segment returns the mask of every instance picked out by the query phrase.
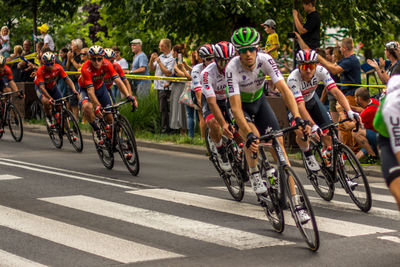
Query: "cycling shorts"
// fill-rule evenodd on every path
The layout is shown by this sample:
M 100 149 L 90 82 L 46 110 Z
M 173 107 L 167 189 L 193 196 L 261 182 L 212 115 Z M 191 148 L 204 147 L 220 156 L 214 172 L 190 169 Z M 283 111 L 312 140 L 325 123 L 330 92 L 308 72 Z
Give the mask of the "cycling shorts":
M 242 102 L 242 107 L 245 118 L 248 122 L 254 123 L 260 134 L 263 135 L 267 134 L 272 130 L 279 130 L 280 128 L 278 120 L 274 112 L 268 102 L 264 93 L 260 96 L 256 101 L 249 103 Z
M 109 93 L 109 94 L 111 97 L 112 103 L 117 103 L 115 101 L 115 97 L 112 91 L 112 89 L 114 86 L 113 84 L 113 86 L 107 89 Z
M 395 178 L 400 177 L 400 167 L 395 155 L 393 152 L 390 142 L 390 139 L 379 135 L 378 140 L 378 144 L 380 151 L 381 164 L 382 170 L 387 186 L 391 185 L 390 184 Z
M 51 90 L 43 89 L 46 90 L 48 92 L 52 99 L 53 98 L 55 100 L 62 98 L 62 94 L 60 90 L 58 88 L 55 84 Z M 43 94 L 39 86 L 35 84 L 35 89 L 37 97 L 41 100 L 43 96 Z
M 0 78 L 0 92 L 3 92 L 3 89 L 7 87 L 8 87 L 8 79 L 2 78 Z
M 94 90 L 95 92 L 95 94 L 102 107 L 112 106 L 112 99 L 109 92 L 106 87 L 104 82 L 99 88 Z M 86 88 L 81 88 L 81 94 L 80 92 L 81 100 L 81 105 L 85 103 L 86 102 L 90 101 L 90 99 Z
M 211 120 L 214 116 L 211 111 L 206 98 L 204 94 L 202 94 L 201 102 L 202 106 L 202 111 L 203 117 L 206 123 Z M 227 100 L 216 100 L 218 106 L 221 111 L 221 112 L 224 117 L 225 121 L 229 122 L 231 121 L 229 116 L 228 109 L 228 105 Z

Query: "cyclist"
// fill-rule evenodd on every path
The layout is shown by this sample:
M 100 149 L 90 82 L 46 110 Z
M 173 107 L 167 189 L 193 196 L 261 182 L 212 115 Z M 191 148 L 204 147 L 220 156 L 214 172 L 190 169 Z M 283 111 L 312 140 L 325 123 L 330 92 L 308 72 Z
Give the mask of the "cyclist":
M 326 135 L 328 130 L 321 132 L 320 127 L 324 127 L 332 123 L 330 115 L 315 92 L 321 81 L 327 89 L 336 99 L 346 112 L 348 117 L 353 120 L 355 119 L 359 120 L 359 116 L 357 112 L 352 111 L 348 102 L 344 95 L 338 88 L 327 70 L 322 65 L 317 65 L 318 61 L 317 53 L 313 50 L 309 49 L 303 49 L 298 52 L 295 59 L 299 66 L 288 76 L 288 86 L 292 91 L 297 102 L 300 113 L 303 119 L 309 121 L 312 128 L 312 136 L 318 140 L 322 132 L 322 141 L 329 151 L 331 144 L 330 136 Z M 309 140 L 304 141 L 299 138 L 295 138 L 306 158 L 305 162 L 310 170 L 317 171 L 320 169 L 319 165 L 311 151 L 309 145 Z M 289 119 L 292 120 L 293 116 L 289 113 Z M 356 183 L 349 180 L 348 183 Z
M 245 153 L 250 172 L 250 178 L 253 189 L 256 194 L 266 193 L 267 189 L 262 179 L 257 166 L 257 160 L 252 157 L 254 153 L 258 153 L 258 135 L 263 135 L 272 130 L 279 130 L 279 123 L 263 92 L 266 73 L 270 76 L 275 85 L 278 89 L 290 111 L 294 114 L 296 124 L 301 128 L 295 131 L 297 135 L 303 136 L 303 131 L 310 132 L 310 127 L 306 125 L 300 116 L 297 105 L 292 93 L 285 82 L 273 59 L 270 55 L 258 52 L 260 40 L 260 35 L 254 28 L 248 27 L 244 27 L 234 31 L 231 41 L 238 49 L 239 55 L 230 60 L 226 68 L 226 75 L 228 86 L 229 100 L 234 117 L 239 127 L 239 132 L 241 136 L 246 137 L 246 142 Z M 298 208 L 296 213 L 300 221 L 304 223 L 311 219 L 305 208 Z M 301 200 L 296 194 L 293 181 L 290 177 L 289 181 L 294 202 L 296 206 L 303 207 Z M 283 144 L 283 137 L 278 138 L 287 161 L 289 162 Z
M 6 60 L 1 54 L 0 56 L 0 92 L 4 92 L 4 93 L 13 91 L 16 92 L 18 91 L 18 86 L 17 88 L 15 81 L 14 83 L 12 72 L 9 66 L 6 65 Z
M 203 117 L 210 131 L 209 132 L 211 138 L 217 147 L 219 164 L 222 170 L 227 171 L 231 171 L 231 166 L 227 157 L 225 149 L 222 142 L 222 138 L 221 127 L 226 137 L 233 138 L 233 135 L 226 120 L 229 120 L 227 106 L 227 100 L 226 91 L 227 83 L 225 77 L 225 68 L 230 59 L 236 55 L 235 47 L 229 42 L 222 41 L 214 45 L 213 53 L 215 62 L 208 65 L 201 73 L 202 97 L 201 101 Z
M 57 80 L 59 77 L 63 79 L 72 91 L 75 96 L 79 99 L 79 95 L 72 81 L 66 73 L 61 65 L 55 63 L 55 55 L 50 51 L 44 53 L 41 58 L 43 64 L 37 69 L 36 74 L 35 81 L 34 79 L 36 93 L 40 101 L 42 102 L 46 116 L 46 122 L 49 127 L 54 127 L 52 120 L 51 109 L 54 101 L 62 97 L 62 93 L 57 86 Z
M 116 71 L 126 87 L 130 93 L 131 96 L 132 94 L 131 87 L 129 82 L 127 78 L 126 79 L 125 74 L 120 65 L 120 64 L 115 61 L 115 51 L 109 48 L 105 48 L 107 49 L 104 49 L 105 53 L 104 57 L 109 60 L 112 64 L 115 70 Z M 112 89 L 113 83 L 112 78 L 110 73 L 107 73 L 104 78 L 104 80 L 106 87 L 110 94 L 114 103 L 115 103 L 115 97 L 113 93 L 112 95 Z
M 103 144 L 99 127 L 95 121 L 95 116 L 102 117 L 101 107 L 104 107 L 112 105 L 112 101 L 109 93 L 105 86 L 104 79 L 105 75 L 111 74 L 112 79 L 116 84 L 122 93 L 128 97 L 134 104 L 137 107 L 136 99 L 132 96 L 119 77 L 111 63 L 106 59 L 104 59 L 104 50 L 101 46 L 95 45 L 90 47 L 88 51 L 90 60 L 86 61 L 82 66 L 81 70 L 81 74 L 78 80 L 79 85 L 81 88 L 81 108 L 87 120 L 95 132 L 95 142 L 99 144 Z M 112 115 L 108 114 L 105 118 L 110 125 L 112 122 Z
M 382 165 L 382 170 L 387 184 L 398 205 L 399 212 L 400 210 L 400 75 L 393 75 L 388 82 L 385 100 L 383 104 L 382 111 L 384 122 L 387 128 L 388 137 L 384 137 L 381 132 L 378 139 L 378 145 L 380 149 L 380 153 Z

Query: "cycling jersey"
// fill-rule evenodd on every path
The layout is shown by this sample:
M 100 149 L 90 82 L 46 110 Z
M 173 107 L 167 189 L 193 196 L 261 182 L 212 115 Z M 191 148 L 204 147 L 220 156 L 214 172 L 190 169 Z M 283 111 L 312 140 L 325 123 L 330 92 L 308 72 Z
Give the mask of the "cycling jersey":
M 202 90 L 201 87 L 201 72 L 204 70 L 205 66 L 203 63 L 199 63 L 192 68 L 191 76 L 192 76 L 191 86 L 191 90 L 195 92 Z
M 100 88 L 104 82 L 104 78 L 107 73 L 110 73 L 112 81 L 113 80 L 119 77 L 110 61 L 104 58 L 101 66 L 99 69 L 95 69 L 90 61 L 91 60 L 86 61 L 82 66 L 81 70 L 81 74 L 78 80 L 80 87 L 86 89 L 93 86 L 96 90 Z
M 48 92 L 52 90 L 56 85 L 58 77 L 60 77 L 64 79 L 68 78 L 68 76 L 61 65 L 55 63 L 51 71 L 47 71 L 45 65 L 43 65 L 38 68 L 34 82 L 38 87 L 41 85 L 45 85 L 45 88 Z
M 309 83 L 302 80 L 300 70 L 296 69 L 289 75 L 287 83 L 293 94 L 297 102 L 303 101 L 307 102 L 312 99 L 319 84 L 322 81 L 325 87 L 327 87 L 328 91 L 337 86 L 327 70 L 323 66 L 317 65 L 316 70 L 314 75 L 311 79 Z
M 390 137 L 391 146 L 394 153 L 400 152 L 400 75 L 393 75 L 390 79 L 387 85 L 387 95 L 384 102 L 382 112 L 387 129 Z
M 106 86 L 107 89 L 109 89 L 111 88 L 113 84 L 113 79 L 114 81 L 112 74 L 109 72 L 107 72 L 104 77 L 104 82 Z M 121 79 L 121 80 L 125 80 L 126 79 L 125 74 L 122 69 L 121 67 L 118 63 L 114 61 L 112 64 L 115 70 Z
M 221 74 L 218 69 L 217 64 L 214 62 L 210 64 L 201 72 L 201 80 L 202 92 L 205 96 L 207 98 L 212 97 L 216 97 L 217 100 L 226 100 L 226 90 L 227 84 L 224 73 Z
M 270 76 L 274 84 L 284 78 L 278 69 L 274 60 L 269 54 L 257 53 L 256 60 L 256 67 L 251 71 L 244 68 L 240 61 L 240 56 L 234 57 L 227 65 L 225 73 L 228 85 L 228 91 L 229 97 L 240 94 L 242 102 L 248 103 L 253 102 L 262 96 L 264 85 L 266 75 Z
M 6 79 L 6 82 L 10 80 L 13 80 L 13 77 L 12 72 L 10 67 L 6 65 L 4 65 L 4 69 L 0 71 L 0 79 Z

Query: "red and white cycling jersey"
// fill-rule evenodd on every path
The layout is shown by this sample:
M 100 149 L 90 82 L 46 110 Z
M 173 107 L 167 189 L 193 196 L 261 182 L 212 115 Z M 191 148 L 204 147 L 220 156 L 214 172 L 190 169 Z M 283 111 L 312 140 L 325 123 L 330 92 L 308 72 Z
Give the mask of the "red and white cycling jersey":
M 217 64 L 214 62 L 210 64 L 201 72 L 201 78 L 202 92 L 205 96 L 207 98 L 212 97 L 216 97 L 217 100 L 225 100 L 227 97 L 227 90 L 226 92 L 227 85 L 227 81 L 226 81 L 224 73 L 221 74 L 218 69 Z
M 7 78 L 9 80 L 13 80 L 13 78 L 12 71 L 10 67 L 6 65 L 4 65 L 4 69 L 1 71 L 0 72 L 0 79 Z
M 39 85 L 44 84 L 46 90 L 51 90 L 56 84 L 58 77 L 60 77 L 64 79 L 68 76 L 61 65 L 55 63 L 51 71 L 47 71 L 45 67 L 45 65 L 40 66 L 37 71 L 36 74 L 35 81 L 34 79 L 35 84 L 39 86 Z
M 92 65 L 89 59 L 82 66 L 81 71 L 81 75 L 78 80 L 80 87 L 86 89 L 92 86 L 96 89 L 99 89 L 102 85 L 103 84 L 106 73 L 110 73 L 112 80 L 117 79 L 118 75 L 110 61 L 104 58 L 101 66 L 99 69 L 95 69 Z
M 204 65 L 203 63 L 199 63 L 192 68 L 191 76 L 192 76 L 191 86 L 191 90 L 195 92 L 203 90 L 201 88 L 201 73 L 204 69 Z
M 317 88 L 319 83 L 322 81 L 325 87 L 329 90 L 337 86 L 327 70 L 323 66 L 317 65 L 315 73 L 310 82 L 306 82 L 302 80 L 300 71 L 298 68 L 291 72 L 288 78 L 287 83 L 293 94 L 297 102 L 305 101 L 306 102 L 310 100 L 314 95 L 315 91 Z

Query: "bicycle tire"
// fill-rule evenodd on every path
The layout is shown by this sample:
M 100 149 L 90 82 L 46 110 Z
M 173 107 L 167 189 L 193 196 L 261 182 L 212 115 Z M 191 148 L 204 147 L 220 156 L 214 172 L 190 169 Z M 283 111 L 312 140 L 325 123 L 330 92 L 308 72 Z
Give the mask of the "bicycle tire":
M 208 126 L 205 130 L 205 140 L 207 151 L 208 151 L 209 159 L 212 163 L 220 176 L 223 174 L 223 170 L 220 167 L 217 160 L 216 151 L 216 147 L 213 143 L 213 142 L 210 138 L 209 133 L 209 129 Z
M 61 149 L 63 145 L 63 136 L 61 132 L 62 130 L 59 124 L 55 123 L 54 128 L 49 127 L 47 123 L 46 122 L 46 126 L 48 133 L 48 134 L 53 144 L 57 149 Z M 53 116 L 53 121 L 55 121 L 54 117 Z
M 140 166 L 139 155 L 138 156 L 136 141 L 133 132 L 130 127 L 130 124 L 128 124 L 127 120 L 121 119 L 123 120 L 119 120 L 117 129 L 117 141 L 120 155 L 125 165 L 129 171 L 132 175 L 137 176 L 140 170 Z
M 228 158 L 231 164 L 232 168 L 232 172 L 228 173 L 225 174 L 223 178 L 225 184 L 229 192 L 234 199 L 235 200 L 239 202 L 243 199 L 245 190 L 245 186 L 244 184 L 242 174 L 243 176 L 243 171 L 241 167 L 241 163 L 237 157 L 233 147 L 230 146 L 227 153 L 228 153 Z
M 276 232 L 281 233 L 284 231 L 285 224 L 285 220 L 284 216 L 283 207 L 281 204 L 279 189 L 271 186 L 266 174 L 267 167 L 264 161 L 261 165 L 260 170 L 261 177 L 265 180 L 268 187 L 268 193 L 259 195 L 260 204 L 263 208 L 265 213 L 271 224 L 273 228 Z M 277 186 L 279 187 L 281 183 L 279 180 Z M 280 175 L 277 173 L 278 181 L 279 179 Z
M 284 175 L 287 176 L 283 180 L 284 186 L 286 193 L 291 213 L 296 225 L 307 244 L 309 248 L 313 251 L 318 251 L 320 244 L 319 233 L 314 213 L 307 195 L 306 192 L 297 175 L 294 171 L 290 166 L 284 166 L 282 170 Z M 310 217 L 310 220 L 302 224 L 299 220 L 296 214 L 296 209 L 295 204 L 292 197 L 289 197 L 292 195 L 289 186 L 289 177 L 293 177 L 294 184 L 296 191 L 297 196 L 301 199 L 303 204 L 301 208 L 305 209 Z
M 371 190 L 370 189 L 369 184 L 361 165 L 352 150 L 345 145 L 341 144 L 338 149 L 337 160 L 338 164 L 337 168 L 339 179 L 343 187 L 357 207 L 364 212 L 368 212 L 371 208 L 372 204 Z M 349 180 L 357 183 L 358 185 L 351 189 L 347 182 Z M 349 167 L 346 171 L 346 164 Z M 360 192 L 358 194 L 355 192 Z
M 7 108 L 8 109 L 7 114 L 7 120 L 10 131 L 12 136 L 16 142 L 20 142 L 22 140 L 23 136 L 23 125 L 21 116 L 19 112 L 16 107 L 12 104 L 10 103 Z
M 311 145 L 311 150 L 320 167 L 320 171 L 314 172 L 309 170 L 305 161 L 305 156 L 303 152 L 302 154 L 303 164 L 306 170 L 307 176 L 318 195 L 323 199 L 327 201 L 333 200 L 334 193 L 335 187 L 331 177 L 329 167 L 327 167 L 323 158 L 320 150 L 317 145 Z
M 114 165 L 114 159 L 113 150 L 112 152 L 110 141 L 107 139 L 104 140 L 104 145 L 100 145 L 96 143 L 95 138 L 94 140 L 95 131 L 92 131 L 92 137 L 95 145 L 96 151 L 103 165 L 108 169 L 112 169 Z M 105 132 L 104 125 L 101 123 L 99 123 L 99 127 L 101 132 L 103 133 Z
M 69 141 L 76 151 L 77 152 L 82 152 L 83 148 L 83 141 L 81 132 L 78 124 L 75 118 L 72 113 L 72 112 L 67 109 L 64 109 L 64 130 Z
M 40 101 L 36 100 L 30 105 L 31 117 L 31 119 L 40 120 L 45 118 L 45 116 L 42 103 Z

